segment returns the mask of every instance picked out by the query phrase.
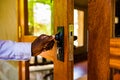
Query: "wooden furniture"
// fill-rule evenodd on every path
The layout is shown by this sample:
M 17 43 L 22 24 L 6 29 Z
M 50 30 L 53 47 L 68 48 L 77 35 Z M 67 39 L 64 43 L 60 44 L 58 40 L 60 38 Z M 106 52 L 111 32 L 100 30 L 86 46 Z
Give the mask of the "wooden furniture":
M 119 73 L 120 75 L 119 70 L 120 72 L 120 39 L 118 38 L 113 38 L 111 39 L 110 40 L 110 77 L 111 79 L 109 80 L 117 80 L 119 79 L 116 79 L 120 77 Z
M 110 40 L 110 56 L 111 54 L 110 59 L 110 64 L 111 68 L 115 68 L 120 69 L 120 39 L 118 38 L 114 38 Z
M 119 5 L 119 0 L 117 3 L 117 0 L 112 0 L 112 5 L 111 3 L 112 7 L 112 19 L 113 19 L 112 23 L 111 32 L 110 47 L 110 80 L 119 80 L 120 74 L 119 76 L 120 72 L 119 74 L 120 70 L 120 45 L 119 30 L 119 24 L 118 26 L 119 23 L 116 19 L 117 16 L 118 18 L 118 15 L 115 15 L 119 13 L 119 9 L 117 8 Z

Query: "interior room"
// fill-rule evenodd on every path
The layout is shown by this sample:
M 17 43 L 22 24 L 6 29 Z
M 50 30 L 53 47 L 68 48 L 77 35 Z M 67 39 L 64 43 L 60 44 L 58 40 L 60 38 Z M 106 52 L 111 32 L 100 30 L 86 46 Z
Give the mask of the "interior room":
M 27 5 L 23 5 L 28 8 L 28 11 L 24 12 L 26 16 L 24 17 L 29 18 L 24 22 L 28 22 L 28 27 L 22 29 L 20 25 L 19 27 L 20 22 L 19 20 L 22 15 L 20 11 L 18 10 L 22 10 L 19 8 L 22 7 L 17 0 L 12 0 L 12 2 L 9 2 L 9 0 L 2 0 L 0 4 L 1 4 L 0 11 L 1 18 L 0 19 L 0 27 L 1 25 L 0 34 L 1 32 L 0 39 L 2 40 L 6 40 L 19 41 L 32 41 L 33 38 L 34 40 L 34 36 L 38 36 L 43 33 L 50 35 L 54 33 L 53 25 L 53 21 L 52 16 L 53 18 L 53 11 L 52 13 L 53 7 L 53 2 L 50 0 L 31 0 L 27 1 L 27 0 L 23 3 Z M 74 55 L 75 59 L 74 62 L 77 63 L 80 61 L 84 61 L 85 60 L 87 59 L 87 20 L 87 1 L 83 0 L 82 3 L 78 4 L 78 2 L 77 2 L 74 4 L 78 6 L 75 6 L 74 13 L 74 35 L 77 36 L 77 40 L 74 41 L 74 49 L 75 47 Z M 53 76 L 53 72 L 54 66 L 52 61 L 51 60 L 47 60 L 44 58 L 40 56 L 35 56 L 37 57 L 31 57 L 31 58 L 29 62 L 29 76 L 30 80 L 40 80 L 46 75 L 47 80 L 52 80 Z M 7 61 L 1 60 L 0 62 L 2 67 L 0 68 L 1 72 L 0 79 L 3 80 L 21 80 L 23 79 L 19 79 L 19 73 L 20 75 L 19 68 L 22 64 L 22 62 L 14 61 Z M 75 72 L 80 69 L 85 69 L 85 71 L 83 73 L 82 71 L 74 74 L 74 75 L 76 79 L 83 75 L 87 73 L 87 62 L 85 61 L 85 63 L 83 62 L 80 64 L 75 64 L 74 71 Z M 82 65 L 83 63 L 83 67 L 79 68 L 78 65 Z M 24 36 L 24 39 L 22 40 L 20 36 Z M 22 31 L 23 29 L 25 29 L 25 31 L 23 34 Z M 80 73 L 80 74 L 78 77 L 78 73 Z M 44 14 L 44 13 L 48 13 L 49 14 Z M 9 72 L 9 74 L 7 73 L 5 72 Z M 48 78 L 47 76 L 46 74 L 48 74 Z M 42 22 L 40 23 L 37 22 Z M 77 26 L 82 26 L 80 27 Z M 32 35 L 30 36 L 27 35 Z M 5 67 L 6 65 L 6 69 Z M 45 27 L 46 26 L 48 27 Z M 79 36 L 81 37 L 78 37 Z
M 120 61 L 119 57 L 120 39 L 119 40 L 120 34 L 119 20 L 120 4 L 120 0 L 112 0 L 108 1 L 100 0 L 65 0 L 67 1 L 61 0 L 10 0 L 1 0 L 0 5 L 0 40 L 9 40 L 17 42 L 27 42 L 32 43 L 39 35 L 44 34 L 51 35 L 55 36 L 55 42 L 54 47 L 50 50 L 43 52 L 39 55 L 35 56 L 31 56 L 31 57 L 28 61 L 8 60 L 0 60 L 0 80 L 62 80 L 107 80 L 120 80 Z M 57 35 L 60 40 L 56 39 Z

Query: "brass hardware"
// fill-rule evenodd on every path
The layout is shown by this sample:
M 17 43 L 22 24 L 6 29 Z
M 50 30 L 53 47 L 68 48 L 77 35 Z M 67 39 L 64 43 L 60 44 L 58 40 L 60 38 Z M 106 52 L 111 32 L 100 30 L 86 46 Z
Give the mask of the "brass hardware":
M 74 36 L 73 38 L 74 34 L 74 25 L 73 24 L 69 24 L 69 61 L 73 61 L 73 57 L 74 53 L 73 55 L 74 49 L 73 51 L 73 46 Z
M 18 38 L 20 39 L 22 36 L 22 27 L 20 25 L 18 28 Z

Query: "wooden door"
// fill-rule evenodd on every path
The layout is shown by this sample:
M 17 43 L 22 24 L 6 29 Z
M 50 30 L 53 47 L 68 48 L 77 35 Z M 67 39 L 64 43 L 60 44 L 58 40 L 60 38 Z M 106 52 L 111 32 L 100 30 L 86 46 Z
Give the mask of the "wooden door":
M 88 26 L 89 34 L 88 32 L 89 37 L 88 46 L 89 44 L 88 49 L 88 80 L 109 80 L 109 61 L 110 57 L 109 59 L 110 49 L 110 27 L 112 27 L 112 14 L 111 10 L 112 10 L 111 6 L 112 0 L 88 0 Z
M 74 4 L 74 0 L 54 0 L 54 21 L 55 33 L 57 29 L 57 26 L 64 26 L 64 62 L 62 62 L 56 59 L 56 58 L 55 56 L 54 65 L 54 79 L 57 80 L 62 80 L 60 79 L 67 80 L 73 80 L 73 64 L 74 66 L 73 61 L 73 52 L 69 52 L 71 51 L 70 48 L 71 50 L 70 46 L 74 47 L 73 46 L 73 41 L 72 41 L 68 38 L 70 37 L 69 34 L 71 34 L 69 31 L 71 27 L 72 30 L 73 26 L 73 14 Z M 73 32 L 72 35 L 73 37 Z M 72 46 L 71 44 L 72 42 Z
M 67 80 L 73 80 L 73 32 L 70 31 L 73 31 L 73 14 L 74 4 L 74 0 L 53 0 L 53 6 L 54 10 L 53 14 L 54 14 L 52 18 L 53 18 L 54 26 L 54 34 L 58 33 L 57 32 L 57 27 L 59 26 L 63 26 L 64 28 L 64 61 L 61 61 L 57 59 L 57 44 L 55 44 L 54 48 L 52 50 L 45 52 L 41 53 L 41 57 L 42 56 L 53 61 L 54 65 L 54 80 L 62 80 L 60 79 Z M 27 24 L 28 26 L 28 21 L 27 19 L 28 13 L 26 12 L 27 8 L 27 0 L 18 0 L 18 18 L 19 34 L 19 40 L 23 42 L 32 42 L 36 37 L 28 35 L 24 35 L 26 34 L 25 32 Z M 29 80 L 29 62 L 27 61 L 20 61 L 19 64 L 19 80 Z

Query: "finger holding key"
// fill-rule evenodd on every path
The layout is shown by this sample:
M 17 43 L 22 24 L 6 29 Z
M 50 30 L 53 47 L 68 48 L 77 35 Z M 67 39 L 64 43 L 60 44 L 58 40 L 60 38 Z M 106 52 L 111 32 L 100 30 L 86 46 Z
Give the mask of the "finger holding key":
M 54 44 L 54 36 L 50 36 L 45 34 L 43 34 L 41 35 L 35 39 L 32 43 L 32 48 L 31 46 L 32 50 L 32 55 L 35 56 L 41 53 L 41 52 L 49 50 L 53 48 Z

